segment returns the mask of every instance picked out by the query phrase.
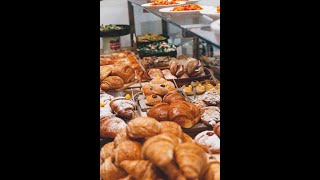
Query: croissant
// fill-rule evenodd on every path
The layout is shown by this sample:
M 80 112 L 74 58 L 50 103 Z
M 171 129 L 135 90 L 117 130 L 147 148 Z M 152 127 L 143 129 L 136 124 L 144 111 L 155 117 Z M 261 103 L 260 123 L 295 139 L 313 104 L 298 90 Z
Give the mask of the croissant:
M 136 180 L 136 178 L 132 177 L 134 176 L 128 175 L 127 177 L 119 179 L 117 180 Z
M 101 148 L 100 153 L 100 157 L 102 161 L 103 161 L 108 158 L 111 157 L 113 160 L 114 156 L 114 152 L 115 148 L 114 146 L 114 142 L 110 142 L 106 144 Z
M 200 113 L 200 109 L 196 106 L 191 103 L 184 101 L 178 100 L 180 101 L 175 101 L 170 104 L 168 113 L 169 115 L 169 119 L 177 123 L 183 128 L 190 128 L 199 122 L 201 114 Z
M 175 159 L 183 174 L 187 179 L 198 179 L 200 176 L 207 163 L 207 157 L 205 151 L 199 146 L 193 143 L 184 143 L 177 145 L 175 148 Z
M 108 77 L 112 70 L 113 69 L 109 66 L 100 66 L 100 82 L 103 80 L 107 77 Z
M 125 141 L 118 145 L 116 149 L 115 150 L 115 165 L 119 166 L 122 161 L 127 160 L 140 160 L 141 158 L 141 151 L 142 147 L 141 143 L 132 141 L 127 140 L 129 141 Z
M 124 86 L 124 82 L 123 81 L 120 77 L 116 76 L 109 76 L 105 78 L 101 83 L 100 88 L 105 91 L 117 89 L 122 88 Z
M 163 172 L 169 176 L 169 178 L 173 180 L 178 179 L 184 179 L 184 178 L 178 168 L 174 161 L 174 147 L 181 143 L 181 139 L 172 134 L 166 133 L 162 134 L 161 134 L 148 138 L 143 145 L 142 150 L 142 154 L 144 158 L 145 159 L 149 160 L 154 164 L 160 168 Z
M 100 167 L 100 178 L 103 180 L 117 180 L 121 178 L 123 178 L 127 176 L 127 173 L 123 170 L 120 168 L 119 168 L 112 163 L 111 157 L 108 157 Z
M 171 133 L 180 138 L 182 138 L 183 131 L 182 130 L 181 126 L 174 122 L 170 121 L 162 121 L 160 122 L 161 126 L 161 133 Z
M 135 104 L 132 101 L 125 98 L 115 98 L 110 102 L 110 106 L 112 110 L 116 113 L 118 117 L 125 118 L 129 119 L 134 117 L 135 113 L 134 112 L 135 108 Z
M 209 163 L 208 164 L 206 169 L 205 170 L 203 175 L 202 176 L 201 180 L 220 180 L 220 165 L 219 161 L 215 160 L 214 160 Z
M 135 77 L 135 72 L 133 68 L 131 66 L 127 65 L 115 65 L 112 70 L 112 75 L 117 76 L 118 76 L 122 79 L 125 84 L 133 81 Z
M 150 117 L 154 118 L 159 121 L 168 121 L 169 119 L 169 113 L 168 115 L 169 108 L 169 104 L 165 103 L 159 103 L 155 105 L 148 111 L 147 116 Z
M 131 140 L 127 134 L 126 132 L 126 128 L 123 129 L 122 128 L 115 138 L 113 142 L 114 142 L 114 146 L 115 148 L 120 144 L 125 141 L 130 140 Z
M 127 125 L 127 128 L 126 126 L 128 136 L 132 138 L 141 138 L 150 137 L 159 134 L 161 131 L 161 125 L 156 119 L 148 117 L 138 117 L 136 118 L 131 120 Z
M 182 138 L 182 142 L 191 142 L 192 144 L 193 140 L 188 134 L 184 133 L 183 132 L 182 136 L 181 140 Z
M 170 104 L 172 104 L 170 103 L 178 100 L 180 100 L 185 101 L 185 97 L 179 93 L 168 93 L 170 94 L 166 94 L 163 98 L 163 102 Z
M 125 160 L 120 163 L 120 167 L 125 170 L 128 174 L 139 180 L 152 180 L 157 179 L 157 169 L 150 161 L 146 160 Z

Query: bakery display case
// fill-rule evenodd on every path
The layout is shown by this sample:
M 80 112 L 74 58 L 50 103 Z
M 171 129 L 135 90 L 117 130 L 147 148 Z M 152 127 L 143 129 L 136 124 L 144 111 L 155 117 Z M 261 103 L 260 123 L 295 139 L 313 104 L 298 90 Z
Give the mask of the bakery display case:
M 219 30 L 211 28 L 212 24 L 216 24 L 220 16 L 211 12 L 216 12 L 218 7 L 198 4 L 200 0 L 183 0 L 179 1 L 169 0 L 156 0 L 155 5 L 144 0 L 127 0 L 128 28 L 124 34 L 129 34 L 129 47 L 121 45 L 120 49 L 111 49 L 108 44 L 103 44 L 100 55 L 100 179 L 129 179 L 133 180 L 144 179 L 191 179 L 216 180 L 220 179 L 220 37 Z M 120 23 L 107 26 L 116 31 L 125 24 Z M 123 37 L 119 38 L 120 31 L 115 36 L 119 43 Z M 142 16 L 149 17 L 144 20 Z

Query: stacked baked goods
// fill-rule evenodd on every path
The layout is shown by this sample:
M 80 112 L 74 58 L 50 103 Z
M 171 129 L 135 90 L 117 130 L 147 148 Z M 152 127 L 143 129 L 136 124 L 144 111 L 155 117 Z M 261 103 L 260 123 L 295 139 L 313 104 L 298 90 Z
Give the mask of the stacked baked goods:
M 177 91 L 174 84 L 170 81 L 168 81 L 163 78 L 158 76 L 159 75 L 157 69 L 153 69 L 156 71 L 152 71 L 151 76 L 155 78 L 149 82 L 143 85 L 141 89 L 145 97 L 145 99 L 146 105 L 151 106 L 153 106 L 163 101 L 164 96 L 165 96 L 170 93 L 176 93 Z
M 212 85 L 216 83 L 212 80 L 206 80 L 201 82 L 197 81 L 193 81 L 187 86 L 184 85 L 181 87 L 184 93 L 188 96 L 194 95 L 195 94 L 200 95 L 205 93 L 206 92 L 214 90 L 220 92 L 220 84 L 214 85 Z
M 136 108 L 134 102 L 132 102 L 129 98 L 121 97 L 116 97 L 116 98 L 106 93 L 102 90 L 100 92 L 100 137 L 103 138 L 115 138 L 116 136 L 120 131 L 122 129 L 126 127 L 126 120 L 129 120 L 135 117 L 135 110 Z
M 210 154 L 220 154 L 220 122 L 216 124 L 215 123 L 213 130 L 209 131 L 204 131 L 200 133 L 195 137 L 194 142 L 199 145 L 203 147 L 206 152 Z
M 138 117 L 130 121 L 127 125 L 116 137 L 113 142 L 108 143 L 103 146 L 100 152 L 100 180 L 117 180 L 121 179 L 140 180 L 187 180 L 191 179 L 208 180 L 220 180 L 220 163 L 216 160 L 209 160 L 203 147 L 194 143 L 192 139 L 188 135 L 183 133 L 179 125 L 171 121 L 164 121 L 160 122 L 151 117 Z

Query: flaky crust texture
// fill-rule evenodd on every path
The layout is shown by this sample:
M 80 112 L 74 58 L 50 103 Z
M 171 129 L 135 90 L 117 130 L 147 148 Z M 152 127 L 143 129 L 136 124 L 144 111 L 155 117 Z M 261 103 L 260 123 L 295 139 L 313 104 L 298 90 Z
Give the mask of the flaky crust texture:
M 178 137 L 182 139 L 183 133 L 182 129 L 180 125 L 172 121 L 163 121 L 159 122 L 161 123 L 161 133 L 171 133 Z
M 176 102 L 172 102 L 169 107 L 169 119 L 175 122 L 181 126 L 183 128 L 190 128 L 199 122 L 201 114 L 200 113 L 200 109 L 191 103 L 184 101 L 174 101 Z
M 117 76 L 118 76 L 122 79 L 125 84 L 130 82 L 134 81 L 135 76 L 135 72 L 133 68 L 131 66 L 127 65 L 117 65 L 113 67 L 112 71 L 112 75 Z
M 114 152 L 115 148 L 114 146 L 114 142 L 110 142 L 106 144 L 101 148 L 100 153 L 100 157 L 102 161 L 103 161 L 108 158 L 111 157 L 113 160 L 114 156 Z
M 183 175 L 188 179 L 199 179 L 201 175 L 203 170 L 207 164 L 207 157 L 205 152 L 202 148 L 197 145 L 193 143 L 184 143 L 177 145 L 175 148 L 175 158 L 178 165 L 182 171 Z
M 156 119 L 149 117 L 139 117 L 132 119 L 127 125 L 126 129 L 127 131 L 127 135 L 132 138 L 141 138 L 150 137 L 159 134 L 161 131 L 161 125 Z
M 159 121 L 168 121 L 169 119 L 169 104 L 165 103 L 159 103 L 155 105 L 154 105 L 149 111 L 147 114 L 148 117 L 150 117 L 154 118 Z
M 141 154 L 142 144 L 138 142 L 127 140 L 129 141 L 125 141 L 118 145 L 116 149 L 115 150 L 115 165 L 119 166 L 122 161 L 127 160 L 140 160 L 141 158 Z
M 125 160 L 120 163 L 120 167 L 126 171 L 127 173 L 137 179 L 142 180 L 152 180 L 157 178 L 157 171 L 156 166 L 153 165 L 150 161 L 146 160 Z
M 219 161 L 215 160 L 216 161 L 210 161 L 212 162 L 208 163 L 207 167 L 204 171 L 204 175 L 203 173 L 201 180 L 220 180 L 220 165 Z
M 110 157 L 106 159 L 102 165 L 100 165 L 100 178 L 103 180 L 117 180 L 121 178 L 123 178 L 127 176 L 127 173 L 123 170 L 120 168 L 119 168 L 113 164 L 111 157 Z
M 109 66 L 100 66 L 100 82 L 104 80 L 105 78 L 109 76 L 112 70 L 113 69 Z
M 121 129 L 125 128 L 126 126 L 126 124 L 122 119 L 115 117 L 107 119 L 100 120 L 100 137 L 109 138 L 115 138 L 118 133 L 120 133 Z
M 109 76 L 105 78 L 101 83 L 100 88 L 105 91 L 111 90 L 118 89 L 122 88 L 124 86 L 124 82 L 123 81 L 120 77 L 116 76 Z
M 166 94 L 163 99 L 163 102 L 170 104 L 175 101 L 182 100 L 180 101 L 185 101 L 185 97 L 179 93 L 169 93 L 171 94 Z

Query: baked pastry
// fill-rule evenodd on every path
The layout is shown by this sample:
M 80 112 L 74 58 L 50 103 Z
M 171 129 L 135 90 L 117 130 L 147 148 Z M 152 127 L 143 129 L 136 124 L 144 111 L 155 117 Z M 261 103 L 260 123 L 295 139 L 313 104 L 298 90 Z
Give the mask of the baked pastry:
M 153 93 L 163 97 L 164 95 L 168 94 L 169 91 L 167 87 L 165 86 L 167 85 L 162 84 L 160 85 L 154 85 L 153 88 Z
M 159 78 L 163 78 L 164 77 L 162 71 L 159 69 L 151 69 L 148 71 L 148 75 L 149 75 L 151 79 L 157 78 L 161 77 Z
M 162 97 L 158 95 L 154 94 L 152 95 L 150 95 L 146 97 L 146 104 L 149 106 L 153 106 L 158 103 L 162 102 Z
M 169 104 L 165 103 L 159 103 L 157 104 L 150 109 L 147 114 L 148 117 L 151 117 L 159 121 L 168 121 L 169 119 L 169 113 L 168 115 L 169 108 Z
M 200 109 L 191 103 L 184 101 L 183 101 L 179 100 L 181 101 L 176 101 L 171 103 L 169 107 L 169 120 L 171 120 L 177 123 L 183 128 L 190 128 L 199 122 L 201 114 L 200 113 Z
M 146 160 L 125 160 L 120 163 L 120 167 L 125 170 L 128 174 L 132 176 L 138 180 L 152 180 L 157 179 L 157 173 L 159 173 L 157 167 L 153 165 L 150 161 Z
M 153 86 L 150 84 L 148 83 L 142 86 L 142 90 L 145 96 L 149 96 L 154 94 L 153 90 Z
M 141 154 L 142 144 L 138 142 L 128 140 L 121 143 L 116 147 L 115 152 L 115 165 L 120 166 L 120 163 L 125 160 L 140 160 L 141 158 Z
M 177 79 L 177 77 L 171 74 L 170 70 L 166 69 L 164 70 L 162 70 L 162 72 L 164 76 L 165 79 Z
M 200 84 L 198 84 L 195 88 L 197 96 L 198 95 L 200 95 L 206 92 L 206 91 L 205 87 Z
M 134 112 L 135 108 L 135 104 L 132 101 L 122 97 L 118 98 L 116 98 L 111 101 L 110 104 L 111 109 L 116 113 L 118 117 L 125 118 L 129 119 L 134 118 L 135 113 Z
M 199 145 L 203 147 L 206 152 L 214 154 L 219 154 L 220 152 L 220 138 L 213 132 L 215 131 L 204 131 L 200 133 L 195 137 L 194 142 Z
M 170 81 L 168 81 L 165 83 L 167 90 L 168 88 L 168 93 L 177 93 L 178 91 L 176 87 L 175 89 L 175 85 Z
M 102 90 L 106 91 L 111 90 L 122 88 L 124 86 L 124 82 L 123 81 L 120 77 L 116 76 L 109 76 L 107 77 L 102 81 L 100 86 Z
M 191 85 L 187 86 L 183 85 L 182 88 L 183 92 L 188 96 L 194 95 L 193 89 Z
M 119 168 L 112 163 L 112 161 L 111 157 L 109 157 L 102 163 L 104 164 L 100 165 L 100 178 L 103 180 L 117 180 L 121 178 L 123 178 L 127 176 L 127 173 L 123 170 L 120 168 Z
M 216 89 L 214 88 L 216 87 L 209 83 L 206 84 L 204 84 L 204 86 L 207 92 L 208 91 Z
M 100 55 L 100 66 L 101 66 L 107 65 L 114 64 L 115 60 L 110 56 L 108 55 Z
M 135 72 L 133 68 L 129 65 L 122 64 L 124 65 L 115 65 L 112 70 L 112 75 L 117 76 L 118 76 L 122 79 L 125 84 L 130 82 L 134 81 L 135 76 Z
M 127 176 L 123 178 L 117 180 L 135 180 L 137 179 L 130 175 Z
M 205 169 L 203 174 L 201 180 L 220 180 L 220 162 L 217 160 L 212 160 L 214 161 L 210 161 Z
M 113 160 L 114 156 L 114 152 L 115 148 L 114 146 L 114 142 L 110 142 L 106 144 L 101 148 L 100 153 L 100 157 L 102 161 L 103 161 L 108 158 L 111 157 Z
M 215 86 L 215 90 L 219 92 L 220 94 L 220 83 L 219 83 Z
M 115 138 L 116 136 L 120 131 L 122 129 L 126 127 L 126 123 L 121 119 L 117 117 L 113 117 L 108 119 L 107 118 L 100 121 L 100 137 L 107 138 Z
M 211 106 L 203 108 L 202 107 L 201 120 L 205 125 L 213 127 L 217 122 L 220 122 L 220 108 L 215 106 Z
M 192 101 L 193 104 L 201 109 L 208 106 L 203 100 L 195 99 L 197 100 Z
M 113 69 L 109 66 L 105 65 L 106 66 L 100 66 L 100 82 L 104 79 L 109 76 L 112 70 Z
M 187 78 L 189 78 L 189 75 L 185 73 L 179 77 L 182 79 Z
M 102 165 L 103 161 L 100 156 L 100 165 Z
M 180 171 L 174 161 L 174 147 L 181 143 L 181 139 L 172 134 L 166 133 L 163 134 L 161 134 L 148 138 L 146 141 L 143 145 L 142 150 L 142 154 L 144 159 L 149 160 L 158 167 L 166 174 L 170 177 L 168 178 L 174 180 L 177 179 L 184 179 Z
M 159 134 L 161 131 L 161 125 L 156 119 L 149 117 L 138 117 L 134 119 L 133 119 L 128 123 L 126 128 L 127 132 L 127 135 L 132 138 L 141 138 L 150 137 Z
M 189 142 L 193 143 L 193 140 L 188 134 L 184 133 L 183 132 L 182 136 L 181 140 L 182 138 L 182 142 Z
M 209 90 L 211 91 L 207 91 L 203 96 L 203 98 L 202 96 L 204 102 L 209 106 L 219 106 L 220 104 L 220 95 L 217 91 L 213 90 Z
M 172 75 L 177 76 L 182 76 L 180 75 L 184 74 L 184 66 L 179 63 L 176 61 L 171 61 L 169 64 L 169 68 Z
M 215 123 L 213 130 L 216 135 L 220 138 L 220 123 L 219 121 L 216 125 Z
M 114 146 L 115 148 L 119 146 L 118 145 L 125 141 L 131 140 L 129 136 L 127 134 L 126 128 L 121 129 L 120 131 L 115 138 L 113 142 L 114 142 Z
M 110 101 L 114 99 L 114 97 L 113 96 L 106 93 L 100 93 L 100 102 L 104 102 L 105 104 L 103 106 L 110 102 Z
M 170 103 L 178 100 L 180 100 L 185 101 L 185 97 L 179 93 L 169 93 L 171 94 L 166 94 L 163 98 L 163 102 L 170 104 L 172 104 Z
M 168 81 L 163 78 L 157 77 L 153 79 L 150 81 L 151 86 L 152 85 L 161 84 L 159 85 L 163 84 L 166 84 Z
M 199 179 L 201 175 L 202 169 L 204 169 L 207 164 L 207 157 L 205 151 L 199 146 L 193 143 L 184 143 L 177 145 L 175 148 L 175 159 L 183 174 L 187 179 Z
M 161 133 L 171 133 L 178 137 L 182 139 L 182 135 L 183 133 L 182 129 L 180 125 L 174 122 L 170 121 L 163 121 L 159 122 L 161 123 Z
M 112 110 L 110 106 L 109 105 L 105 105 L 104 102 L 100 102 L 100 117 L 100 121 L 106 119 L 112 118 L 116 115 L 112 113 Z M 101 107 L 101 105 L 102 105 L 104 106 Z
M 204 73 L 204 69 L 203 66 L 202 66 L 200 61 L 193 58 L 188 58 L 188 63 L 186 68 L 187 70 L 187 74 L 191 77 L 193 77 L 201 75 Z

